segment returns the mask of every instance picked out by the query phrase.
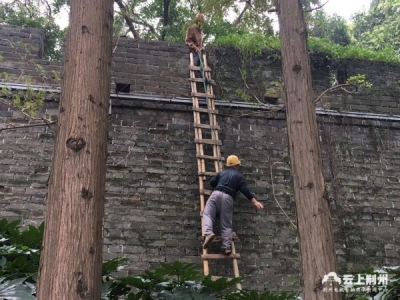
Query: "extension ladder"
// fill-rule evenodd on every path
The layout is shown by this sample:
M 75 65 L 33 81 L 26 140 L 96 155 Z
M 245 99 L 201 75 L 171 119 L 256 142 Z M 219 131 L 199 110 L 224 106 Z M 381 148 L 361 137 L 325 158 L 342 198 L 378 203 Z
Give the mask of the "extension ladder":
M 198 176 L 200 200 L 200 216 L 202 216 L 205 206 L 205 202 L 212 191 L 205 189 L 205 183 L 213 176 L 222 170 L 222 163 L 224 159 L 221 155 L 220 147 L 222 143 L 219 139 L 218 132 L 220 128 L 217 123 L 217 116 L 218 112 L 215 108 L 213 88 L 211 85 L 205 84 L 205 79 L 211 80 L 211 69 L 207 66 L 206 54 L 202 55 L 201 66 L 194 66 L 193 53 L 190 53 L 190 63 L 189 68 L 190 76 L 191 92 L 193 107 L 196 153 L 198 172 Z M 209 260 L 232 259 L 234 278 L 239 277 L 238 261 L 240 254 L 236 252 L 234 241 L 232 241 L 232 255 L 218 254 L 209 254 L 207 249 L 202 249 L 202 253 L 201 257 L 203 262 L 204 275 L 209 275 Z M 200 71 L 203 78 L 196 78 L 195 71 Z M 204 92 L 198 92 L 198 84 L 204 88 Z M 202 240 L 204 240 L 205 235 L 202 228 Z M 241 290 L 241 286 L 238 282 L 237 289 Z M 221 240 L 217 236 L 214 241 Z M 220 277 L 212 276 L 213 280 Z

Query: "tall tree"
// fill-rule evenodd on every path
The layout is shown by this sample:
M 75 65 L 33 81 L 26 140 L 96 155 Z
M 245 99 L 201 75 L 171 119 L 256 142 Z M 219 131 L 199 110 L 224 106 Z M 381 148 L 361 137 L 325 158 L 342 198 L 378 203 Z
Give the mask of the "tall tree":
M 286 104 L 286 112 L 289 149 L 294 188 L 294 196 L 296 207 L 301 258 L 303 298 L 308 300 L 335 299 L 340 299 L 340 292 L 324 293 L 322 286 L 322 280 L 325 274 L 338 271 L 328 204 L 323 197 L 325 189 L 323 174 L 322 160 L 312 87 L 310 64 L 307 47 L 307 30 L 300 0 L 280 0 L 277 8 L 280 30 L 280 36 L 282 48 L 282 54 L 284 93 Z
M 108 109 L 110 86 L 113 13 L 113 0 L 71 0 L 70 25 L 68 32 L 62 89 L 59 107 L 58 127 L 48 191 L 45 228 L 39 275 L 38 298 L 42 300 L 58 300 L 101 299 L 101 275 L 102 261 L 104 204 L 108 121 Z
M 335 14 L 332 16 L 327 15 L 323 10 L 317 10 L 314 14 L 310 15 L 308 19 L 308 31 L 310 36 L 321 38 L 325 38 L 329 39 L 332 43 L 337 44 L 344 46 L 350 44 L 351 40 L 351 36 L 349 32 L 349 28 L 346 23 L 345 19 Z

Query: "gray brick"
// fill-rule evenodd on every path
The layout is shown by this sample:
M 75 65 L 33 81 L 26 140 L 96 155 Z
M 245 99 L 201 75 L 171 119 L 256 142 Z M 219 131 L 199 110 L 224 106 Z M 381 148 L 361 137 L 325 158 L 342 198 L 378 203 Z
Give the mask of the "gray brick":
M 200 228 L 198 182 L 192 111 L 190 106 L 152 101 L 113 99 L 113 113 L 110 119 L 110 133 L 107 180 L 104 258 L 123 256 L 130 258 L 127 270 L 120 274 L 135 274 L 165 262 L 179 261 L 196 263 L 201 270 L 200 247 Z M 325 181 L 329 187 L 332 220 L 339 265 L 342 274 L 372 266 L 394 265 L 400 263 L 397 244 L 400 221 L 400 192 L 398 174 L 400 163 L 400 122 L 317 116 L 321 132 Z M 237 152 L 243 161 L 242 171 L 248 180 L 249 186 L 259 199 L 266 200 L 266 211 L 257 213 L 243 196 L 238 198 L 234 216 L 234 227 L 239 236 L 237 247 L 243 258 L 240 267 L 241 275 L 250 275 L 245 284 L 248 288 L 295 289 L 299 286 L 290 279 L 299 278 L 299 256 L 296 234 L 281 207 L 292 221 L 296 219 L 289 162 L 285 113 L 219 107 L 221 114 L 218 119 L 221 129 L 222 151 L 224 156 Z M 37 223 L 43 219 L 47 184 L 49 175 L 55 134 L 46 127 L 31 128 L 0 132 L 0 215 L 11 219 L 24 218 L 24 224 Z M 115 80 L 132 84 L 132 93 L 154 93 L 172 98 L 188 91 L 187 69 L 188 58 L 186 45 L 152 41 L 138 41 L 121 38 L 113 59 L 113 75 Z M 397 66 L 361 62 L 349 60 L 352 71 L 367 75 L 374 85 L 372 92 L 361 92 L 351 96 L 334 93 L 323 99 L 330 108 L 369 112 L 397 113 L 398 107 L 398 92 L 387 86 L 387 82 L 395 82 L 400 75 Z M 217 98 L 241 101 L 235 90 L 244 83 L 232 58 L 240 62 L 237 50 L 225 49 L 224 55 L 210 49 L 213 73 L 221 88 L 216 89 Z M 249 71 L 258 87 L 265 87 L 268 81 L 281 78 L 281 63 L 268 60 L 266 54 L 253 58 Z M 40 79 L 26 63 L 12 60 L 16 53 L 7 50 L 11 46 L 0 40 L 0 51 L 11 53 L 0 64 L 0 71 L 8 71 L 18 77 L 22 71 Z M 38 45 L 41 31 L 0 25 L 0 36 L 28 39 L 26 34 L 31 33 L 36 37 L 28 42 Z M 24 116 L 0 105 L 1 122 L 28 124 Z M 56 116 L 58 112 L 58 100 L 48 98 L 42 111 Z M 318 75 L 314 82 L 315 90 L 323 90 L 329 86 L 329 79 Z M 60 68 L 60 63 L 36 60 L 47 71 Z M 230 273 L 228 265 L 217 266 L 218 271 Z M 256 71 L 269 70 L 268 77 Z M 270 172 L 274 162 L 272 183 Z

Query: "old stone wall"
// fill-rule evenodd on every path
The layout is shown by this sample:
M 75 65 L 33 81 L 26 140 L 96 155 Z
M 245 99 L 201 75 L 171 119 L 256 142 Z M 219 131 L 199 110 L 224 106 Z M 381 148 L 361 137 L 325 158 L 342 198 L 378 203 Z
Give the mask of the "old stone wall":
M 358 75 L 364 75 L 367 82 L 371 84 L 371 88 L 361 86 L 356 93 L 350 94 L 340 90 L 327 94 L 316 106 L 321 108 L 342 111 L 352 111 L 394 115 L 400 115 L 400 102 L 399 98 L 400 86 L 398 65 L 384 63 L 363 61 L 356 59 L 349 59 L 341 61 L 334 61 L 326 58 L 326 54 L 320 53 L 310 54 L 313 87 L 316 99 L 324 91 L 332 86 L 335 76 L 339 68 L 344 68 L 347 78 Z M 266 96 L 275 94 L 279 97 L 279 90 L 282 86 L 282 75 L 280 53 L 267 51 L 256 57 L 250 58 L 244 58 L 237 50 L 229 48 L 209 48 L 209 62 L 214 71 L 214 77 L 219 84 L 216 90 L 218 95 L 221 99 L 233 101 L 243 101 L 249 97 L 254 100 L 256 96 L 260 102 L 265 102 Z M 353 91 L 352 87 L 347 90 Z
M 200 263 L 200 225 L 196 162 L 191 106 L 183 104 L 167 104 L 151 101 L 114 99 L 109 132 L 109 152 L 107 176 L 106 213 L 104 253 L 106 258 L 121 256 L 129 258 L 129 266 L 124 272 L 135 274 L 164 262 L 179 261 Z M 393 122 L 324 116 L 319 118 L 326 179 L 341 273 L 357 272 L 371 266 L 391 266 L 399 264 L 400 193 L 398 169 L 400 163 L 399 122 Z M 225 155 L 237 152 L 243 163 L 242 170 L 252 190 L 266 206 L 266 211 L 256 212 L 244 198 L 240 197 L 235 208 L 234 223 L 239 239 L 237 247 L 242 256 L 240 268 L 242 274 L 249 276 L 245 283 L 246 288 L 268 289 L 293 288 L 298 285 L 299 263 L 296 230 L 290 222 L 296 221 L 288 161 L 285 119 L 283 114 L 241 109 L 245 117 L 238 117 L 238 109 L 220 108 L 222 150 Z M 1 156 L 0 195 L 1 217 L 23 218 L 25 224 L 38 224 L 43 220 L 45 197 L 55 135 L 51 127 L 32 127 L 23 129 L 2 131 L 0 147 Z M 2 121 L 23 123 L 17 113 L 3 114 Z M 215 273 L 231 274 L 230 264 L 214 269 Z M 56 107 L 57 102 L 47 102 L 48 111 Z
M 118 38 L 113 41 L 112 92 L 117 92 L 117 84 L 131 93 L 162 96 L 172 98 L 189 97 L 188 68 L 189 59 L 187 47 L 183 44 L 155 41 L 138 41 L 126 38 Z M 313 52 L 311 55 L 312 79 L 316 98 L 333 83 L 333 76 L 338 74 L 339 68 L 347 77 L 364 74 L 366 81 L 372 84 L 372 88 L 361 87 L 355 94 L 349 94 L 341 90 L 328 94 L 316 105 L 320 108 L 341 111 L 352 111 L 391 115 L 400 115 L 400 86 L 398 66 L 393 64 L 363 61 L 356 59 L 348 59 L 341 61 L 335 61 L 323 53 Z M 268 97 L 277 97 L 277 103 L 282 103 L 281 95 L 282 83 L 280 52 L 266 51 L 256 57 L 243 57 L 238 50 L 229 48 L 207 47 L 208 65 L 212 68 L 213 77 L 218 83 L 215 93 L 218 99 L 229 101 L 242 101 L 270 103 Z M 48 86 L 58 86 L 62 76 L 61 62 L 40 60 L 43 44 L 43 35 L 38 29 L 20 28 L 14 26 L 0 25 L 0 36 L 5 36 L 0 45 L 0 53 L 4 58 L 0 63 L 0 73 L 8 75 L 1 81 L 44 84 Z
M 0 25 L 0 82 L 34 84 L 40 83 L 49 86 L 59 85 L 61 74 L 61 62 L 43 60 L 44 46 L 44 35 L 42 29 L 28 28 L 23 28 L 15 26 L 5 25 Z
M 180 261 L 197 263 L 201 269 L 200 250 L 200 221 L 193 121 L 193 113 L 189 102 L 178 97 L 188 89 L 186 81 L 188 56 L 183 45 L 152 42 L 119 41 L 119 45 L 114 54 L 113 90 L 116 82 L 130 85 L 131 98 L 113 94 L 109 131 L 104 255 L 106 259 L 118 256 L 129 258 L 128 266 L 122 273 L 137 274 L 162 262 Z M 333 223 L 340 273 L 358 272 L 366 268 L 399 265 L 400 192 L 398 171 L 400 162 L 400 119 L 395 116 L 399 94 L 384 85 L 383 75 L 394 83 L 399 74 L 392 65 L 378 65 L 373 68 L 364 68 L 368 80 L 374 83 L 374 90 L 349 96 L 340 93 L 330 97 L 328 104 L 353 113 L 318 109 L 318 117 L 324 161 L 324 171 Z M 240 274 L 247 277 L 243 287 L 257 289 L 297 289 L 299 282 L 299 254 L 296 231 L 291 222 L 296 223 L 289 164 L 285 114 L 255 107 L 245 107 L 233 101 L 241 100 L 234 90 L 244 82 L 239 70 L 240 63 L 229 49 L 219 54 L 210 51 L 210 65 L 216 66 L 214 74 L 219 83 L 221 98 L 232 101 L 230 106 L 220 106 L 219 125 L 221 125 L 222 155 L 238 154 L 243 162 L 242 170 L 251 189 L 266 206 L 266 211 L 256 212 L 242 196 L 237 201 L 234 217 L 234 226 L 239 238 L 237 249 L 241 255 Z M 2 130 L 11 124 L 18 126 L 31 124 L 27 118 L 1 102 L 0 110 L 0 218 L 23 219 L 24 224 L 38 224 L 43 221 L 48 179 L 55 136 L 55 125 Z M 261 57 L 251 63 L 264 67 L 264 80 L 274 80 L 280 77 L 279 62 Z M 375 107 L 392 107 L 394 116 L 379 114 L 359 114 L 362 109 L 354 108 L 356 101 L 371 101 L 367 108 L 374 112 L 372 103 L 381 103 Z M 42 109 L 44 115 L 56 117 L 58 102 L 50 98 Z M 230 262 L 210 269 L 222 275 L 231 275 Z M 329 85 L 329 81 L 318 75 L 316 89 Z M 355 70 L 361 70 L 362 62 L 354 62 Z

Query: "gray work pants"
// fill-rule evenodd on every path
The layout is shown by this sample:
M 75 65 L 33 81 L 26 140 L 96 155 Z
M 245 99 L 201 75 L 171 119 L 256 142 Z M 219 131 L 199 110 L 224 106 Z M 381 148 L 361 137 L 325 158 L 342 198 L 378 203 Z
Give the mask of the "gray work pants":
M 207 235 L 213 233 L 213 225 L 218 215 L 220 219 L 221 234 L 222 244 L 222 248 L 226 249 L 231 248 L 232 238 L 232 222 L 234 201 L 231 196 L 220 191 L 213 191 L 207 201 L 203 214 L 202 220 L 203 232 Z

